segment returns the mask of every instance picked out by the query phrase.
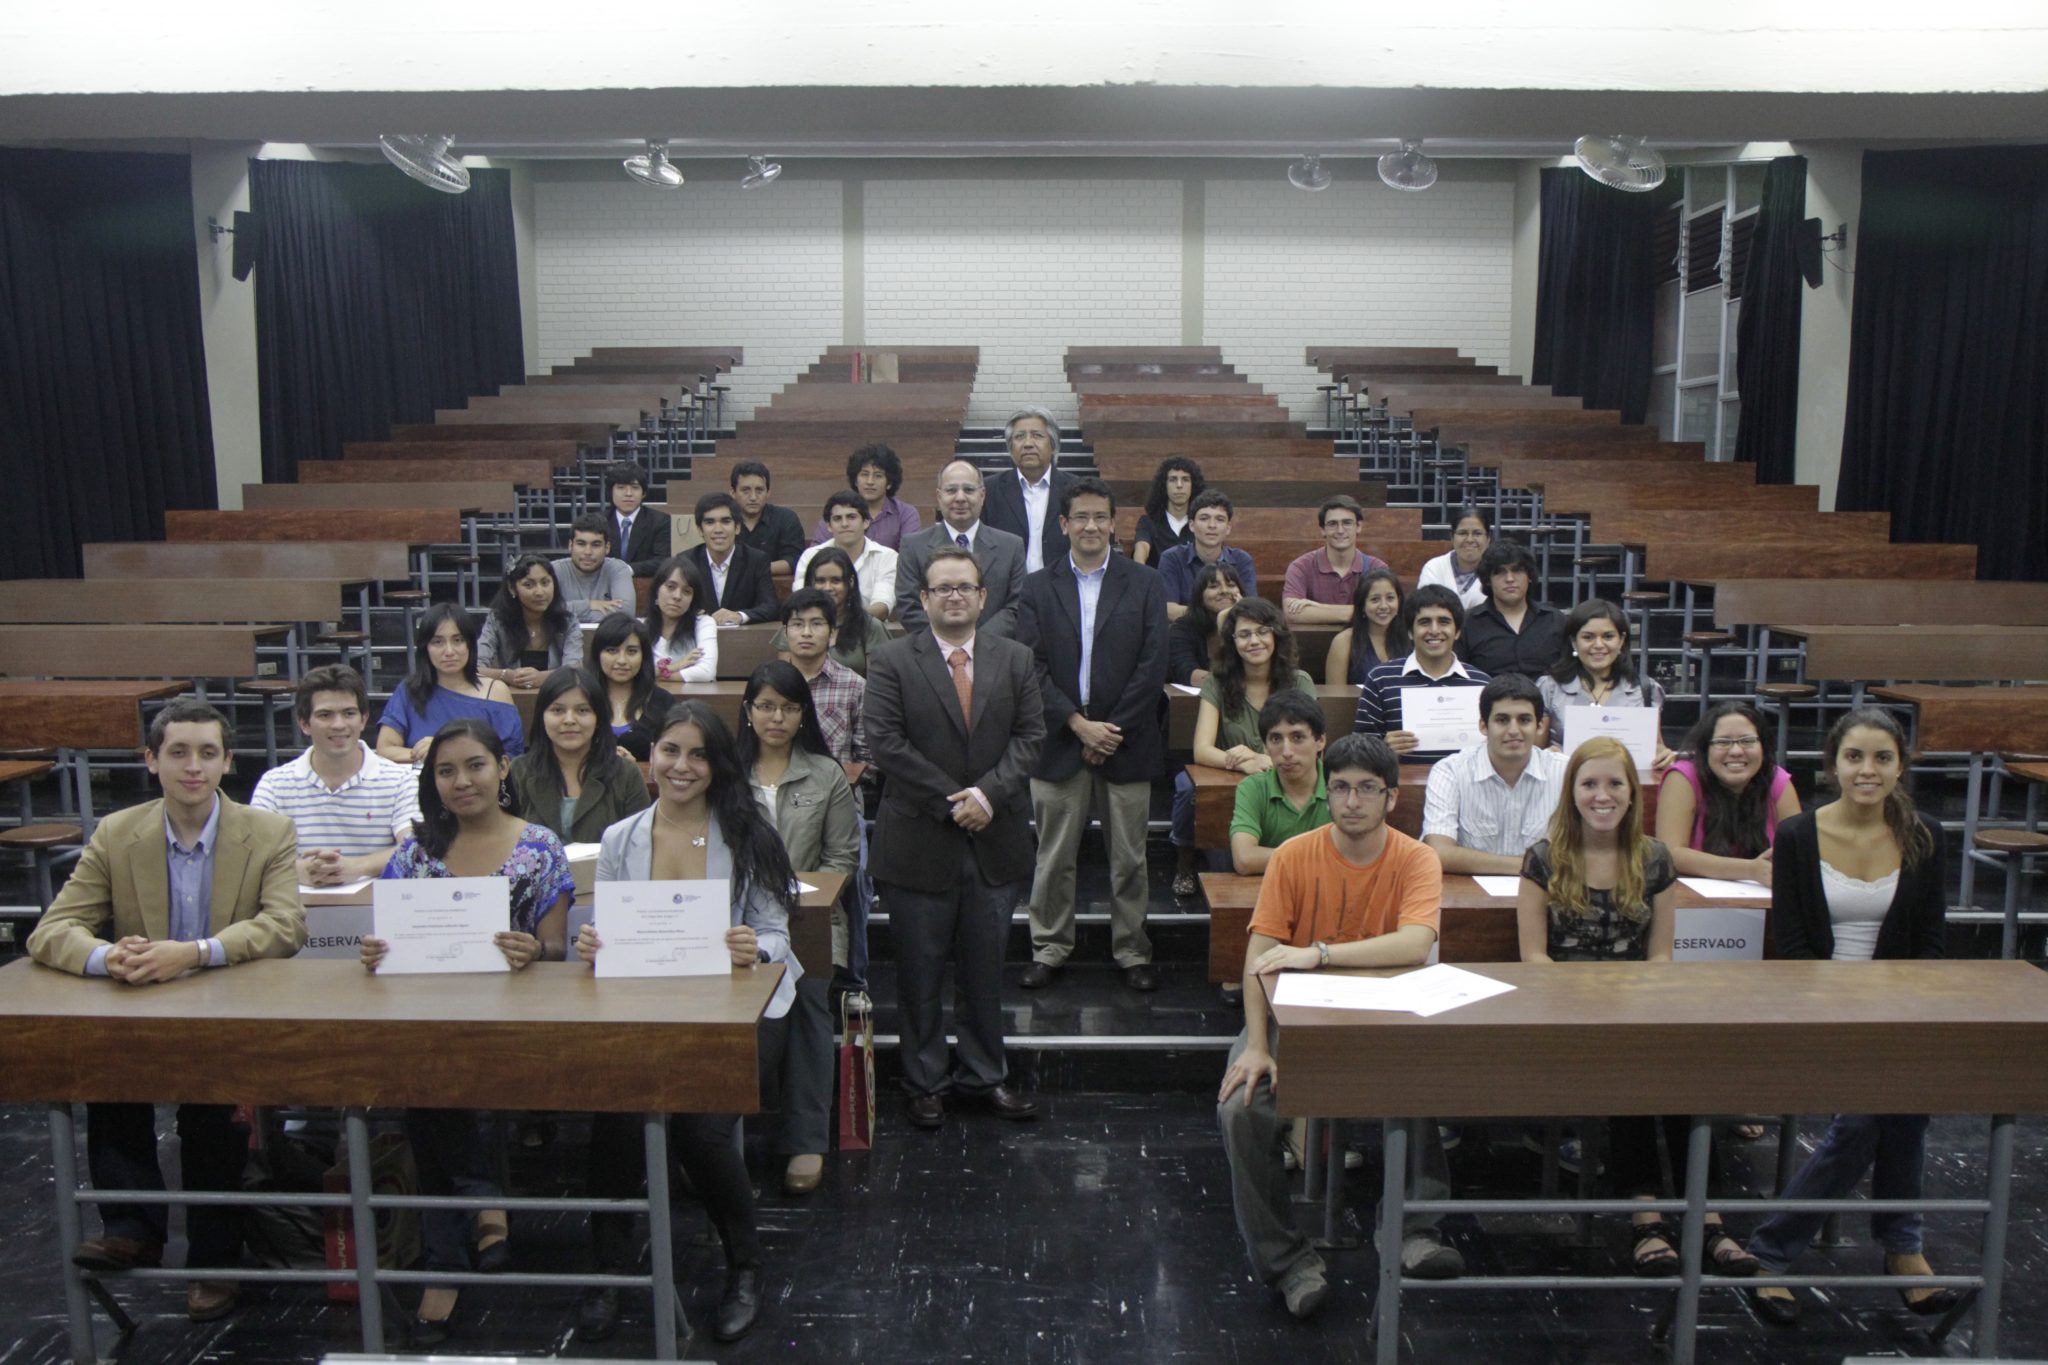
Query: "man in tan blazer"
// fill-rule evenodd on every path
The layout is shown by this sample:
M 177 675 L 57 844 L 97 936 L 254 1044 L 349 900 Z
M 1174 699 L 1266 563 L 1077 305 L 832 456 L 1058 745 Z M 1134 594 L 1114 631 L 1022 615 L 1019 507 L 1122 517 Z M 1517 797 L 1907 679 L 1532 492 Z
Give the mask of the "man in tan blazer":
M 305 916 L 297 892 L 295 830 L 289 819 L 234 803 L 217 790 L 230 762 L 228 722 L 204 702 L 180 699 L 157 713 L 146 738 L 145 761 L 164 789 L 165 798 L 118 812 L 99 823 L 75 870 L 27 942 L 31 957 L 46 966 L 138 987 L 262 957 L 290 957 L 306 940 Z M 145 1103 L 88 1104 L 88 1157 L 94 1186 L 105 1189 L 162 1190 L 152 1106 Z M 228 1106 L 185 1104 L 177 1112 L 184 1189 L 200 1192 L 238 1189 L 248 1134 L 233 1125 Z M 160 1264 L 168 1213 L 163 1205 L 102 1204 L 103 1237 L 81 1242 L 73 1260 L 86 1269 L 117 1270 Z M 240 1258 L 240 1219 L 232 1208 L 189 1207 L 189 1267 L 231 1266 Z M 223 1316 L 235 1307 L 237 1284 L 199 1279 L 188 1284 L 187 1311 L 198 1322 Z

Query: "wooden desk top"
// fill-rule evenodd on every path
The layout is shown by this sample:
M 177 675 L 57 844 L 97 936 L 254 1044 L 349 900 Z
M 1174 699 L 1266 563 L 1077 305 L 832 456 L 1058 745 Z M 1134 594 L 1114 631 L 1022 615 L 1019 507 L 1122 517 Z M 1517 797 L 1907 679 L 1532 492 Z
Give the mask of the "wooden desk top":
M 1949 624 L 1899 625 L 1804 625 L 1774 623 L 1770 627 L 1776 634 L 1805 641 L 1805 675 L 1816 680 L 2016 681 L 2048 677 L 2048 626 Z
M 529 420 L 507 414 L 493 421 L 445 425 L 432 424 L 394 424 L 390 433 L 391 441 L 447 441 L 470 442 L 499 441 L 567 441 L 580 445 L 605 445 L 615 428 L 615 423 L 600 420 L 550 419 Z
M 553 480 L 554 468 L 547 459 L 481 457 L 430 460 L 400 456 L 394 451 L 387 457 L 302 462 L 298 470 L 301 488 L 348 484 L 469 482 L 474 481 L 507 482 L 516 486 L 546 488 Z
M 343 579 L 239 579 L 98 578 L 89 580 L 15 580 L 0 582 L 0 623 L 150 623 L 246 622 L 279 623 L 339 620 L 343 613 Z
M 1501 964 L 1472 969 L 1517 989 L 1427 1020 L 1407 1013 L 1279 1008 L 1283 1114 L 1382 1117 L 1781 1112 L 2019 1113 L 2048 1108 L 2048 1071 L 2036 1063 L 2048 1040 L 2048 975 L 2023 962 L 1986 961 L 1776 962 Z
M 1168 720 L 1167 742 L 1170 749 L 1188 749 L 1192 746 L 1194 727 L 1199 708 L 1199 697 L 1169 685 L 1166 689 Z M 1315 690 L 1325 715 L 1328 734 L 1334 738 L 1352 731 L 1360 688 L 1348 685 L 1331 686 L 1319 684 Z M 1320 663 L 1314 668 L 1302 667 L 1314 677 L 1320 670 Z M 1327 657 L 1327 641 L 1322 652 Z
M 186 689 L 182 682 L 0 680 L 0 749 L 19 750 L 70 748 L 106 750 L 138 750 L 144 740 L 139 708 L 142 702 L 176 697 Z
M 1622 509 L 1594 512 L 1590 519 L 1590 540 L 1602 544 L 1656 545 L 1664 542 L 1690 539 L 1735 546 L 1748 541 L 1773 542 L 1793 539 L 1809 546 L 1873 546 L 1890 551 L 1891 514 L 1886 512 L 1820 512 L 1796 513 L 1780 510 L 1750 510 L 1737 507 L 1706 509 Z
M 243 485 L 243 505 L 246 510 L 277 511 L 291 510 L 422 509 L 452 509 L 462 513 L 504 514 L 516 511 L 517 489 L 512 482 L 466 480 L 393 484 L 378 482 L 251 484 Z
M 1958 582 L 1892 578 L 1834 582 L 1781 578 L 1736 578 L 1713 581 L 1715 626 L 1771 625 L 1789 620 L 1815 625 L 2048 625 L 2048 584 L 2014 582 Z
M 1954 687 L 1930 685 L 1901 685 L 1873 689 L 1871 695 L 1882 702 L 1914 705 L 1917 709 L 1916 743 L 1923 752 L 2048 752 L 2048 686 L 2014 687 Z
M 775 965 L 718 977 L 599 980 L 581 963 L 543 963 L 519 973 L 374 977 L 348 961 L 263 960 L 144 988 L 73 976 L 23 960 L 0 970 L 0 1035 L 7 1039 L 0 1100 L 18 1102 L 63 1100 L 458 1107 L 655 1112 L 753 1112 L 758 1106 L 754 1032 L 783 970 Z
M 324 541 L 328 542 L 379 541 L 408 545 L 453 544 L 464 541 L 460 512 L 451 508 L 400 507 L 357 510 L 345 518 L 330 510 L 236 511 L 222 512 L 169 511 L 165 513 L 166 540 L 171 542 Z
M 117 629 L 102 625 L 0 625 L 0 673 L 23 678 L 231 678 L 257 674 L 257 643 L 282 636 L 291 628 L 286 625 L 216 624 L 122 625 Z
M 1855 545 L 1817 544 L 1787 532 L 1778 539 L 1714 540 L 1660 539 L 1647 543 L 1642 578 L 1651 581 L 1695 581 L 1712 583 L 1724 579 L 1754 577 L 1761 568 L 1780 578 L 1849 580 L 1908 577 L 1938 580 L 1975 580 L 1978 554 L 1974 544 L 1895 544 L 1878 541 Z
M 401 542 L 126 542 L 88 543 L 82 548 L 86 579 L 157 577 L 187 579 L 244 578 L 338 579 L 347 582 L 410 580 L 410 549 Z

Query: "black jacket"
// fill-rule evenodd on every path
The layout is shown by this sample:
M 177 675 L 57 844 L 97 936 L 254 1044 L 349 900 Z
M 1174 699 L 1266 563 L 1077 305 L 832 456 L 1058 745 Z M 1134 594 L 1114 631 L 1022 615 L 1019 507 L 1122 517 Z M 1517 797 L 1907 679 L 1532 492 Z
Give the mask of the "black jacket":
M 736 542 L 725 588 L 714 608 L 743 612 L 749 625 L 776 618 L 778 612 L 770 561 L 760 552 L 741 542 Z M 715 592 L 709 552 L 704 545 L 700 544 L 687 551 Z
M 1160 719 L 1168 667 L 1166 600 L 1158 574 L 1120 554 L 1110 554 L 1097 608 L 1090 660 L 1088 719 L 1113 723 L 1123 731 L 1123 743 L 1101 769 L 1108 780 L 1118 784 L 1155 779 L 1164 771 L 1165 738 Z M 1067 724 L 1079 704 L 1080 622 L 1079 584 L 1065 553 L 1053 566 L 1027 577 L 1020 599 L 1015 639 L 1036 652 L 1047 734 L 1033 777 L 1056 782 L 1071 777 L 1083 764 L 1080 742 Z
M 983 524 L 1003 530 L 1028 540 L 1029 530 L 1020 477 L 1014 468 L 989 473 L 984 480 L 986 495 L 981 517 Z M 1041 537 L 1041 564 L 1048 567 L 1065 560 L 1069 552 L 1069 540 L 1059 527 L 1061 505 L 1065 491 L 1076 478 L 1056 469 L 1051 472 L 1050 492 Z
M 606 510 L 609 556 L 627 561 L 636 577 L 650 577 L 662 561 L 670 557 L 672 540 L 671 517 L 666 513 L 644 505 L 634 516 L 628 545 L 620 546 L 618 533 L 619 515 L 615 507 Z
M 1814 811 L 1806 811 L 1778 824 L 1775 836 L 1769 933 L 1777 957 L 1789 959 L 1832 959 L 1835 938 L 1823 886 Z M 1946 954 L 1946 880 L 1940 828 L 1921 815 L 1933 840 L 1933 852 L 1917 864 L 1901 869 L 1893 901 L 1880 927 L 1874 956 L 1878 959 L 1943 958 Z

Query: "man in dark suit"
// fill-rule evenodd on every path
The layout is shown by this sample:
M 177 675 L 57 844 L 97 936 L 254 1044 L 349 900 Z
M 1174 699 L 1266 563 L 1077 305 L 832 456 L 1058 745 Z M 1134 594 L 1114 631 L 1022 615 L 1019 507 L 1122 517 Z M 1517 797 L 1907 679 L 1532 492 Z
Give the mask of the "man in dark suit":
M 1112 954 L 1131 988 L 1148 992 L 1158 985 L 1145 924 L 1147 893 L 1145 842 L 1151 783 L 1164 769 L 1164 736 L 1159 716 L 1168 669 L 1165 598 L 1157 573 L 1111 551 L 1115 508 L 1112 490 L 1096 478 L 1074 480 L 1059 511 L 1063 533 L 1072 539 L 1068 556 L 1027 578 L 1019 606 L 1016 639 L 1036 652 L 1046 714 L 1046 739 L 1030 784 L 1040 843 L 1030 907 L 1034 960 L 1020 980 L 1028 989 L 1048 986 L 1073 949 L 1076 858 L 1092 805 L 1100 805 L 1108 849 L 1112 896 Z
M 982 516 L 986 524 L 1020 537 L 1026 546 L 1025 569 L 1028 574 L 1064 560 L 1069 550 L 1068 536 L 1060 528 L 1059 509 L 1074 477 L 1052 469 L 1061 433 L 1055 417 L 1044 407 L 1028 406 L 1013 414 L 1006 427 L 1013 470 L 989 474 L 985 480 L 987 497 Z
M 975 1099 L 1005 1119 L 1035 1118 L 1036 1103 L 1008 1084 L 1000 999 L 1002 962 L 1010 917 L 1032 867 L 1034 843 L 1027 784 L 1046 732 L 1036 664 L 1029 648 L 976 628 L 983 592 L 979 567 L 971 553 L 942 546 L 927 559 L 923 606 L 932 625 L 881 647 L 870 659 L 864 716 L 875 765 L 886 775 L 869 866 L 890 910 L 898 966 L 903 1066 L 911 1123 L 927 1130 L 943 1124 L 945 1091 Z M 948 957 L 954 958 L 956 989 L 953 1023 L 959 1042 L 949 1069 L 940 989 Z
M 925 562 L 931 553 L 947 545 L 971 551 L 981 566 L 985 591 L 978 628 L 1013 639 L 1016 603 L 1024 578 L 1024 545 L 1021 538 L 988 525 L 981 519 L 986 490 L 974 465 L 958 459 L 940 469 L 937 491 L 941 522 L 906 536 L 899 549 L 896 583 L 896 618 L 908 633 L 924 629 L 928 621 L 921 604 Z
M 647 472 L 634 461 L 612 465 L 605 478 L 612 509 L 608 522 L 609 556 L 628 562 L 635 577 L 648 577 L 671 552 L 671 518 L 667 513 L 643 506 L 647 483 Z
M 777 616 L 777 605 L 769 559 L 764 554 L 739 541 L 740 509 L 733 495 L 715 491 L 699 498 L 693 512 L 702 542 L 687 552 L 711 584 L 715 619 L 721 626 L 754 624 Z

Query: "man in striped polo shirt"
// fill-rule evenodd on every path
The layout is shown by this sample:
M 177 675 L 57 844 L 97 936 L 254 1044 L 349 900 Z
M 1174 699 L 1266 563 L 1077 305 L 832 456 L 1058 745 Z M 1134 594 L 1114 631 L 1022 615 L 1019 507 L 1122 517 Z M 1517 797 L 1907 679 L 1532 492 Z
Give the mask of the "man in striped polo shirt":
M 310 744 L 296 759 L 262 775 L 249 801 L 252 808 L 280 813 L 293 821 L 298 835 L 298 876 L 301 886 L 330 886 L 379 875 L 418 815 L 418 770 L 383 759 L 361 740 L 367 719 L 367 691 L 361 676 L 349 666 L 331 665 L 309 670 L 298 684 L 295 697 L 296 722 Z

